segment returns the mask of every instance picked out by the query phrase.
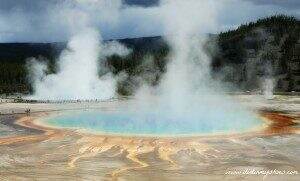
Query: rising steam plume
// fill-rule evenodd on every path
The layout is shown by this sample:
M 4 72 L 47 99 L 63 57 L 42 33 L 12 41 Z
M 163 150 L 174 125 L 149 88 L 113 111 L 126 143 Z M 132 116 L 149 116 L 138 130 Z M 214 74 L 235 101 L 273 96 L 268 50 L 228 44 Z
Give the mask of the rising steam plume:
M 100 77 L 99 76 L 101 61 L 105 60 L 106 56 L 114 54 L 125 55 L 129 52 L 124 46 L 115 42 L 108 43 L 104 45 L 101 42 L 101 38 L 99 32 L 91 28 L 86 28 L 78 34 L 71 38 L 65 50 L 61 54 L 58 61 L 58 73 L 46 75 L 47 67 L 46 65 L 35 60 L 34 59 L 30 61 L 30 68 L 33 69 L 32 74 L 33 88 L 35 92 L 32 98 L 40 100 L 74 100 L 81 99 L 85 100 L 90 99 L 109 99 L 113 97 L 115 93 L 116 81 L 114 77 L 109 73 Z
M 234 130 L 235 126 L 242 125 L 246 127 L 251 127 L 251 124 L 257 120 L 251 112 L 244 109 L 236 102 L 222 93 L 223 91 L 221 83 L 212 79 L 210 75 L 210 59 L 206 54 L 203 47 L 206 37 L 205 33 L 216 25 L 216 14 L 221 3 L 213 1 L 187 0 L 188 1 L 174 0 L 161 1 L 160 7 L 165 11 L 162 15 L 163 23 L 165 27 L 166 40 L 171 48 L 171 51 L 168 57 L 169 63 L 167 66 L 167 70 L 160 83 L 156 88 L 145 86 L 140 89 L 136 96 L 137 102 L 133 104 L 133 110 L 140 110 L 135 114 L 142 120 L 148 120 L 154 117 L 162 120 L 169 120 L 174 121 L 170 124 L 176 124 L 180 121 L 184 121 L 189 124 L 216 132 L 226 127 Z
M 103 43 L 101 35 L 99 31 L 94 24 L 95 19 L 105 20 L 110 22 L 112 26 L 118 20 L 118 11 L 121 5 L 121 1 L 117 0 L 108 1 L 108 0 L 93 1 L 89 0 L 85 1 L 75 1 L 67 0 L 60 4 L 56 9 L 56 14 L 51 21 L 56 21 L 60 17 L 66 20 L 64 24 L 72 35 L 65 50 L 60 55 L 57 62 L 57 73 L 53 74 L 47 74 L 47 65 L 41 61 L 33 59 L 28 62 L 28 66 L 30 75 L 29 77 L 32 83 L 34 94 L 29 98 L 41 100 L 78 100 L 97 99 L 104 100 L 112 98 L 115 94 L 116 84 L 116 77 L 109 73 L 99 76 L 100 72 L 107 72 L 101 66 L 106 57 L 115 54 L 122 56 L 126 56 L 129 52 L 127 48 L 115 41 Z M 98 12 L 96 17 L 96 12 Z

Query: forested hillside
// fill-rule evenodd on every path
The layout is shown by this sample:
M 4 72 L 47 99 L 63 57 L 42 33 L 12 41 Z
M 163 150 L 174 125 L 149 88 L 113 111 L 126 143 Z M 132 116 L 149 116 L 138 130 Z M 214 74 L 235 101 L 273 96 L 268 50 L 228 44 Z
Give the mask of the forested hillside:
M 253 90 L 260 89 L 261 80 L 266 77 L 274 77 L 277 91 L 300 91 L 300 46 L 299 42 L 300 36 L 300 25 L 299 20 L 292 17 L 280 15 L 266 18 L 240 26 L 239 28 L 211 36 L 208 42 L 213 42 L 216 46 L 214 51 L 209 51 L 212 57 L 212 64 L 213 75 L 219 79 L 231 83 L 242 90 Z M 116 56 L 112 56 L 107 59 L 104 65 L 108 67 L 114 74 L 120 74 L 125 75 L 119 80 L 118 89 L 119 93 L 127 95 L 132 93 L 136 87 L 138 87 L 141 81 L 154 85 L 158 83 L 164 71 L 167 61 L 166 57 L 169 51 L 169 47 L 161 37 L 144 37 L 146 38 L 123 39 L 118 41 L 133 50 L 127 57 L 123 58 Z M 47 61 L 49 66 L 49 73 L 56 72 L 55 63 L 61 51 L 66 47 L 66 43 L 0 43 L 0 94 L 6 93 L 6 94 L 19 92 L 22 93 L 29 93 L 31 89 L 27 79 L 26 61 L 31 57 L 35 57 L 40 59 L 40 61 Z
M 259 20 L 248 24 L 242 25 L 235 30 L 224 32 L 219 35 L 219 52 L 215 55 L 214 62 L 214 68 L 222 73 L 225 80 L 240 86 L 240 88 L 252 90 L 260 87 L 261 80 L 259 79 L 266 77 L 273 77 L 276 85 L 276 90 L 281 91 L 300 91 L 300 66 L 299 62 L 300 46 L 300 22 L 297 18 L 282 15 L 278 15 Z

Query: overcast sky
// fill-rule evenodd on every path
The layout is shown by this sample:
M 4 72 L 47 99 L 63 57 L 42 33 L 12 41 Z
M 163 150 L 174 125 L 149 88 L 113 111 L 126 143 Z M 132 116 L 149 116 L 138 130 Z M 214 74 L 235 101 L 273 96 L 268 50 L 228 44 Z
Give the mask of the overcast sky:
M 99 29 L 104 39 L 110 39 L 132 37 L 150 36 L 163 34 L 161 27 L 160 16 L 161 12 L 159 0 L 0 0 L 0 42 L 42 42 L 65 41 L 69 38 L 76 29 L 84 24 L 92 25 Z M 300 17 L 300 0 L 218 0 L 224 2 L 217 13 L 217 22 L 218 26 L 214 29 L 206 33 L 214 33 L 225 30 L 234 28 L 243 23 L 255 20 L 261 17 L 277 14 L 286 14 Z

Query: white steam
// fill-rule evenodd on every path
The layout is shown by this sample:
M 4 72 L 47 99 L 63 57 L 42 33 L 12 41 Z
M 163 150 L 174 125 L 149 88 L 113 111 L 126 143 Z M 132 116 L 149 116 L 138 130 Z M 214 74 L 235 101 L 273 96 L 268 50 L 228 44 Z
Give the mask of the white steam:
M 113 54 L 117 54 L 121 50 L 121 55 L 125 55 L 129 51 L 116 42 L 105 46 L 99 43 L 102 41 L 100 35 L 95 29 L 87 28 L 76 36 L 72 37 L 68 44 L 67 49 L 62 52 L 59 58 L 58 65 L 58 70 L 57 74 L 46 74 L 47 66 L 40 63 L 33 59 L 30 64 L 34 75 L 32 76 L 33 80 L 33 84 L 34 94 L 31 98 L 42 100 L 65 100 L 88 99 L 108 99 L 113 97 L 115 92 L 115 79 L 111 74 L 107 74 L 99 78 L 98 74 L 101 69 L 99 60 L 103 61 L 105 57 Z
M 162 2 L 162 5 L 166 11 L 163 18 L 166 29 L 166 34 L 170 35 L 166 39 L 171 47 L 171 54 L 169 55 L 170 63 L 167 68 L 167 72 L 161 83 L 161 88 L 165 98 L 170 99 L 165 101 L 170 102 L 172 106 L 178 111 L 183 109 L 184 104 L 190 104 L 187 98 L 192 95 L 194 95 L 199 91 L 206 92 L 206 86 L 204 85 L 209 77 L 209 60 L 204 52 L 202 47 L 204 40 L 203 35 L 208 29 L 212 29 L 215 24 L 215 16 L 216 8 L 212 2 L 213 1 L 208 1 L 190 0 L 186 1 L 174 0 L 167 0 Z M 179 104 L 181 108 L 177 109 Z
M 266 99 L 273 99 L 274 97 L 274 90 L 276 81 L 275 80 L 273 73 L 272 65 L 270 61 L 266 63 L 265 68 L 265 75 L 261 78 L 263 79 L 262 84 L 262 88 L 263 94 Z
M 121 0 L 75 0 L 66 0 L 54 6 L 53 10 L 49 10 L 51 17 L 48 21 L 55 22 L 60 27 L 60 23 L 67 29 L 72 36 L 69 41 L 67 47 L 61 54 L 57 62 L 57 74 L 47 74 L 47 66 L 35 60 L 29 61 L 29 69 L 31 73 L 30 78 L 32 82 L 34 94 L 30 98 L 41 100 L 63 100 L 110 99 L 115 95 L 116 83 L 116 78 L 109 73 L 102 75 L 105 72 L 102 61 L 108 56 L 115 54 L 125 56 L 130 52 L 126 47 L 114 41 L 106 43 L 103 42 L 100 32 L 97 30 L 95 22 L 100 21 L 104 23 L 108 23 L 112 26 L 119 21 L 119 12 L 122 4 Z M 102 76 L 99 76 L 100 72 Z
M 186 121 L 187 124 L 192 124 L 196 127 L 202 127 L 213 132 L 217 132 L 225 128 L 231 129 L 236 132 L 235 128 L 241 126 L 250 129 L 253 123 L 257 123 L 257 119 L 253 116 L 251 112 L 247 111 L 229 97 L 223 94 L 222 86 L 211 78 L 210 73 L 210 59 L 204 51 L 203 47 L 206 37 L 204 33 L 215 27 L 216 23 L 218 9 L 222 7 L 220 2 L 199 0 L 166 0 L 161 2 L 161 7 L 164 11 L 162 18 L 165 30 L 166 39 L 171 49 L 169 56 L 169 62 L 166 73 L 157 87 L 153 89 L 146 86 L 142 87 L 136 96 L 138 104 L 132 106 L 140 111 L 136 114 L 143 120 L 151 119 L 153 114 L 163 120 L 173 120 L 175 125 L 177 121 Z
M 274 84 L 275 80 L 272 78 L 265 78 L 263 84 L 263 93 L 265 98 L 268 99 L 273 99 L 274 97 L 273 90 L 274 92 Z

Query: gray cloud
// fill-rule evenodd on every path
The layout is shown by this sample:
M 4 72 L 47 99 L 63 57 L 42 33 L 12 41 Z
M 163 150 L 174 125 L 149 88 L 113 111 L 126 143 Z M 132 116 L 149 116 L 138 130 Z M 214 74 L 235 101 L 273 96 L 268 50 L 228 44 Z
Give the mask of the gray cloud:
M 299 10 L 300 8 L 300 1 L 298 0 L 246 0 L 252 2 L 257 5 L 270 5 L 277 6 L 292 10 L 296 9 Z
M 26 42 L 65 41 L 80 27 L 82 22 L 95 27 L 99 28 L 104 39 L 161 35 L 163 31 L 161 24 L 161 14 L 163 11 L 159 6 L 159 0 L 34 0 L 0 0 L 0 42 Z M 281 13 L 300 17 L 300 10 L 299 6 L 300 2 L 296 0 L 287 0 L 283 1 L 277 0 L 224 0 L 217 3 L 221 6 L 217 16 L 218 20 L 218 26 L 213 30 L 208 31 L 216 32 L 237 26 L 242 23 L 253 21 L 259 18 Z
M 220 29 L 225 30 L 229 28 L 237 27 L 242 23 L 250 22 L 251 21 L 255 21 L 260 18 L 277 14 L 282 14 L 294 16 L 300 19 L 300 8 L 298 0 L 241 0 L 229 0 L 222 10 L 219 17 L 219 22 L 222 22 Z

